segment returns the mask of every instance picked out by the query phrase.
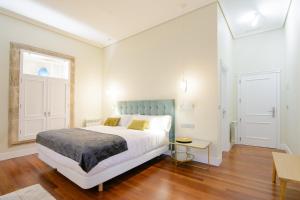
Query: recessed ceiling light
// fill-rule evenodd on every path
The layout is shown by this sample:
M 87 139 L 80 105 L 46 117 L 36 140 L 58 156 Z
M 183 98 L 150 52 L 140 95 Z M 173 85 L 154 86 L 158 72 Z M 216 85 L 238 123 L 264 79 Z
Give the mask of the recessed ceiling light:
M 284 26 L 284 23 L 292 0 L 229 0 L 219 0 L 222 9 L 224 13 L 225 17 L 232 32 L 234 38 L 238 38 L 248 36 L 255 34 L 260 33 L 271 30 L 275 30 Z M 294 0 L 299 2 L 300 0 Z
M 252 27 L 256 27 L 258 24 L 260 17 L 260 16 L 261 15 L 257 14 L 251 23 L 251 24 Z
M 250 11 L 246 13 L 240 17 L 239 22 L 239 23 L 243 24 L 247 24 L 253 27 L 256 27 L 258 24 L 261 17 L 261 14 L 259 12 L 255 11 Z
M 256 18 L 257 12 L 255 11 L 250 11 L 244 14 L 239 18 L 239 22 L 244 24 L 245 23 L 250 23 Z

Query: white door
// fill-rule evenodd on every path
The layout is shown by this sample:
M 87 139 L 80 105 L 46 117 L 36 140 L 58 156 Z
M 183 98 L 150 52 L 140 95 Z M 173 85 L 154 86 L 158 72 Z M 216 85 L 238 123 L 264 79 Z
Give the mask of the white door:
M 47 101 L 48 99 L 47 124 L 47 128 L 48 130 L 65 128 L 69 127 L 69 103 L 69 85 L 67 80 L 61 79 L 52 78 L 48 78 L 48 96 Z
M 266 74 L 249 75 L 241 77 L 240 82 L 239 110 L 240 118 L 239 122 L 240 124 L 240 142 L 243 144 L 257 146 L 274 148 L 277 146 L 277 142 L 279 134 L 279 94 L 280 90 L 279 83 L 279 73 L 264 73 Z
M 28 75 L 23 75 L 20 93 L 20 130 L 19 132 L 20 136 L 20 140 L 27 140 L 34 139 L 37 133 L 46 129 L 46 115 L 47 107 L 46 103 L 47 93 L 47 81 L 45 78 L 36 76 Z

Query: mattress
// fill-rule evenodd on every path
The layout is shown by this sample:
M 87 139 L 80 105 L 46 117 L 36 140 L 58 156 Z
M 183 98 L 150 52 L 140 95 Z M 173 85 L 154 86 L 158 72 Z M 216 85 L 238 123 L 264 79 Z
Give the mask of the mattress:
M 143 131 L 127 129 L 126 127 L 119 127 L 97 126 L 85 128 L 87 130 L 116 135 L 123 137 L 127 141 L 128 150 L 124 152 L 118 154 L 104 160 L 97 164 L 92 170 L 87 173 L 83 171 L 77 162 L 69 158 L 57 153 L 50 149 L 42 145 L 38 144 L 38 151 L 49 157 L 56 162 L 71 170 L 75 171 L 83 176 L 87 177 L 92 176 L 99 173 L 112 166 L 117 165 L 128 160 L 136 158 L 153 150 L 160 147 L 168 145 L 168 135 L 165 131 L 159 130 L 147 130 Z

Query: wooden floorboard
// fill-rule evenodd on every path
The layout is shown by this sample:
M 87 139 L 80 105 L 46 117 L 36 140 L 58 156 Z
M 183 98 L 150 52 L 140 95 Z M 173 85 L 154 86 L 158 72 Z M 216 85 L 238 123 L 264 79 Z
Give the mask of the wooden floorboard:
M 38 159 L 36 155 L 27 156 L 8 160 L 0 162 L 0 194 L 3 195 L 28 186 L 39 183 L 58 200 L 119 200 L 181 200 L 185 199 L 196 200 L 202 199 L 209 200 L 272 200 L 279 199 L 279 186 L 271 184 L 272 166 L 272 158 L 271 153 L 274 149 L 235 145 L 230 152 L 223 154 L 223 162 L 220 167 L 211 167 L 209 171 L 187 166 L 182 166 L 176 167 L 168 156 L 163 156 L 152 160 L 124 174 L 109 181 L 104 184 L 104 192 L 99 193 L 97 187 L 87 190 L 83 190 L 53 169 Z M 288 184 L 286 198 L 288 200 L 300 200 L 300 185 L 294 184 Z

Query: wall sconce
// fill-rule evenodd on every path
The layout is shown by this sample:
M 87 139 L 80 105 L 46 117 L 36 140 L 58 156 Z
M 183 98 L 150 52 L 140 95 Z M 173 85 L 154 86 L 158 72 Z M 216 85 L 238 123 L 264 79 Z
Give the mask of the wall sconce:
M 185 77 L 183 73 L 183 77 L 180 83 L 180 88 L 184 91 L 185 95 L 183 97 L 183 101 L 180 106 L 180 109 L 183 111 L 193 111 L 195 108 L 195 106 L 193 102 L 185 98 L 188 98 L 188 90 L 189 88 L 188 81 Z
M 181 89 L 186 93 L 187 93 L 188 87 L 188 83 L 186 79 L 184 78 L 183 78 L 180 84 Z

